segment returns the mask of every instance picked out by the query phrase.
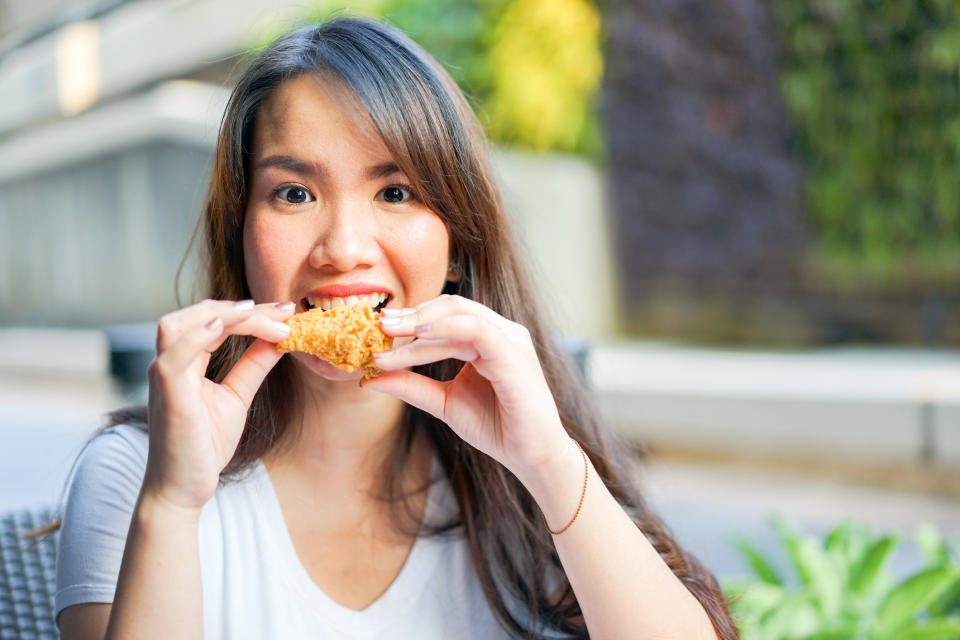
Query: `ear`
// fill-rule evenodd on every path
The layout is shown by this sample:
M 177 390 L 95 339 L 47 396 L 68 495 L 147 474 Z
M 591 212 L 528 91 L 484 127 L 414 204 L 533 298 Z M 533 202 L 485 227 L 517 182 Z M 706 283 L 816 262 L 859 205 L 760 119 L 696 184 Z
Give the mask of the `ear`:
M 464 257 L 461 252 L 455 249 L 451 240 L 451 246 L 449 250 L 448 256 L 450 256 L 448 264 L 448 270 L 446 276 L 446 281 L 453 283 L 459 282 L 463 276 L 463 263 Z
M 447 282 L 457 282 L 461 279 L 462 275 L 462 268 L 458 262 L 452 261 L 449 266 L 446 278 Z

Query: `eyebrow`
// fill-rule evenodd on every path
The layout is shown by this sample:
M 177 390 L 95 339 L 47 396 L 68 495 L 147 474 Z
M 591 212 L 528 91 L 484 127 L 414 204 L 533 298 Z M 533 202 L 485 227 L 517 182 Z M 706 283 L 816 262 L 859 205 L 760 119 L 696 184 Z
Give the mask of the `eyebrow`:
M 271 155 L 258 161 L 255 166 L 255 170 L 271 167 L 275 167 L 289 170 L 299 174 L 320 177 L 326 174 L 326 168 L 320 163 L 309 163 L 291 156 L 283 155 Z M 391 161 L 366 168 L 363 175 L 368 179 L 375 179 L 387 177 L 402 172 L 397 164 Z
M 322 165 L 314 165 L 302 161 L 291 156 L 281 155 L 273 155 L 260 159 L 255 166 L 255 170 L 258 170 L 270 167 L 275 167 L 290 170 L 297 173 L 306 175 L 321 174 L 324 172 Z

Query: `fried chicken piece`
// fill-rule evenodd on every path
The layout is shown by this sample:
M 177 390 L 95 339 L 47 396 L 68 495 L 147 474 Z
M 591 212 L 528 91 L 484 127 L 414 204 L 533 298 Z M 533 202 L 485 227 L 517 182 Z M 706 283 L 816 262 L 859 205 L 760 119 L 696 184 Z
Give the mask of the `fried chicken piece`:
M 379 323 L 379 315 L 368 305 L 358 304 L 347 307 L 337 307 L 327 311 L 316 308 L 292 316 L 286 322 L 291 328 L 290 336 L 275 345 L 280 352 L 300 351 L 314 355 L 329 362 L 335 366 L 349 372 L 361 369 L 366 379 L 380 375 L 381 371 L 373 365 L 373 353 L 392 349 L 393 338 L 383 333 Z

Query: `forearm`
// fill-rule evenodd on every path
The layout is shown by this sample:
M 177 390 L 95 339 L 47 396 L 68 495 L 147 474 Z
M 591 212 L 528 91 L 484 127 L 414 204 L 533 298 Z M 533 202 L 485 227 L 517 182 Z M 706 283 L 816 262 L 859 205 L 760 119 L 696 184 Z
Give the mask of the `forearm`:
M 559 557 L 579 603 L 591 637 L 599 639 L 716 639 L 710 619 L 701 605 L 673 573 L 603 484 L 592 464 L 588 463 L 589 477 L 581 511 L 571 526 L 561 534 L 553 536 Z M 566 454 L 535 473 L 520 478 L 540 506 L 551 529 L 555 531 L 567 525 L 576 510 L 583 486 L 584 474 L 583 458 L 572 441 Z
M 199 638 L 203 637 L 202 592 L 198 545 L 198 530 L 199 514 L 141 494 L 134 512 L 125 548 L 106 637 L 110 639 Z

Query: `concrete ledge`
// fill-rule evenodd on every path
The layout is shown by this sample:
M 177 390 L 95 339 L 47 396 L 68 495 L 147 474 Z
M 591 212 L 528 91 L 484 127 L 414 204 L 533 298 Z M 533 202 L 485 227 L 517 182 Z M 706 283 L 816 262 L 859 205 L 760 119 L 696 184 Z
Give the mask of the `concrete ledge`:
M 939 464 L 949 465 L 955 470 L 960 471 L 960 402 L 951 401 L 939 404 L 936 408 L 936 416 L 933 423 L 934 427 L 932 440 L 936 454 L 935 461 Z
M 109 370 L 109 348 L 106 334 L 100 331 L 83 330 L 17 328 L 0 329 L 0 374 L 34 374 L 46 376 L 101 377 L 106 376 Z
M 816 398 L 803 399 L 700 396 L 692 389 L 689 394 L 626 393 L 598 391 L 599 403 L 607 421 L 620 432 L 637 440 L 695 447 L 709 446 L 754 455 L 787 451 L 807 457 L 840 457 L 876 461 L 920 460 L 923 449 L 922 435 L 917 426 L 916 407 L 898 403 L 824 401 Z
M 922 351 L 842 349 L 792 353 L 725 351 L 626 343 L 595 346 L 588 357 L 588 373 L 605 419 L 620 432 L 653 445 L 681 446 L 758 455 L 789 455 L 863 462 L 955 466 L 960 460 L 960 353 L 948 351 Z

